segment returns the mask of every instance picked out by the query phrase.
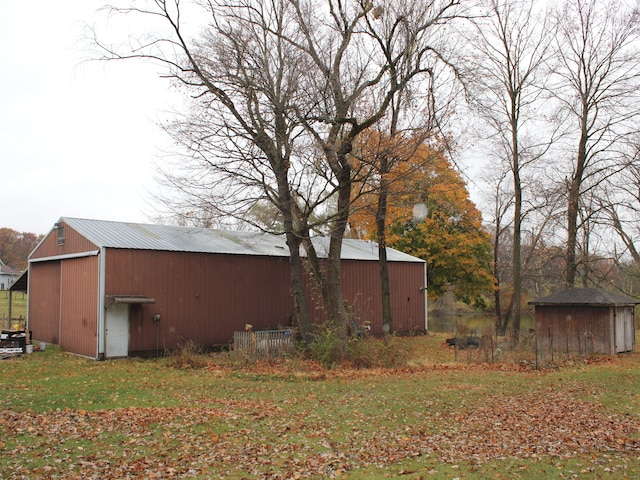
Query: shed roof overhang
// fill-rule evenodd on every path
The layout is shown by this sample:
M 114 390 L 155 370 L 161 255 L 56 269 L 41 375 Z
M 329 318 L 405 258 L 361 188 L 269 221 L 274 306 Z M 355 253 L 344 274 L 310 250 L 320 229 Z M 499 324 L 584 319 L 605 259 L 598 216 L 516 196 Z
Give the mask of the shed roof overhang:
M 640 304 L 640 300 L 612 293 L 599 288 L 570 288 L 539 299 L 527 302 L 528 304 L 536 306 L 579 306 L 600 307 L 623 306 L 632 306 Z
M 28 292 L 28 269 L 26 269 L 16 281 L 10 286 L 9 290 L 13 291 Z
M 116 304 L 155 304 L 155 299 L 142 295 L 106 295 L 105 306 Z

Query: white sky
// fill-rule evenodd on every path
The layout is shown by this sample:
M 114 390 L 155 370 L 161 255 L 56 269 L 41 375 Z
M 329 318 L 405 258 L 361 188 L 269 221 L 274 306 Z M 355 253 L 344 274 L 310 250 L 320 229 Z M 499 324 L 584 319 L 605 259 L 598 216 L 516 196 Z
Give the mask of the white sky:
M 154 179 L 154 162 L 168 139 L 155 124 L 169 107 L 170 92 L 167 80 L 160 79 L 154 67 L 137 62 L 85 63 L 86 54 L 78 43 L 84 23 L 92 24 L 104 17 L 95 13 L 103 2 L 98 0 L 33 0 L 4 2 L 0 19 L 0 226 L 21 232 L 47 233 L 60 216 L 139 222 L 149 222 L 151 192 L 157 188 Z
M 0 226 L 37 234 L 46 234 L 61 216 L 136 222 L 151 222 L 154 215 L 150 195 L 159 188 L 155 181 L 155 162 L 167 148 L 169 140 L 156 124 L 179 99 L 170 89 L 168 80 L 159 78 L 158 68 L 142 62 L 130 61 L 105 63 L 84 61 L 89 54 L 82 49 L 88 44 L 81 41 L 85 25 L 98 24 L 104 34 L 111 34 L 117 22 L 108 22 L 98 10 L 107 0 L 32 0 L 4 2 L 0 16 Z M 127 33 L 117 32 L 116 38 L 125 38 Z M 469 185 L 473 197 L 474 185 Z

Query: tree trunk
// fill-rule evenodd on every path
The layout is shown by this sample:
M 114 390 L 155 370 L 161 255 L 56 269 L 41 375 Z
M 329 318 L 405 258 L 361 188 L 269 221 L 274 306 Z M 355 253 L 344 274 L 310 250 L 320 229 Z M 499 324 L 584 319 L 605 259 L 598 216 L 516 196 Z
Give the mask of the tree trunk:
M 521 223 L 522 193 L 518 175 L 516 175 L 515 188 L 514 223 L 513 246 L 513 291 L 512 314 L 512 320 L 511 339 L 513 344 L 516 345 L 519 343 L 519 337 L 521 321 L 521 292 L 522 288 L 521 273 Z
M 575 285 L 576 262 L 577 224 L 579 195 L 579 188 L 574 179 L 569 190 L 567 216 L 567 240 L 566 263 L 566 270 L 565 285 L 568 289 Z
M 325 280 L 328 291 L 328 315 L 335 326 L 340 337 L 346 341 L 349 329 L 348 321 L 346 314 L 342 289 L 342 263 L 341 259 L 342 243 L 348 220 L 351 197 L 351 170 L 345 156 L 340 155 L 342 168 L 337 172 L 338 184 L 338 198 L 336 215 L 331 229 L 327 273 Z
M 522 185 L 520 175 L 520 169 L 521 167 L 518 132 L 519 127 L 517 114 L 518 108 L 517 97 L 515 94 L 512 98 L 511 125 L 512 145 L 512 164 L 514 184 L 514 221 L 513 244 L 513 283 L 512 316 L 511 341 L 513 345 L 518 345 L 519 339 L 521 320 L 521 293 L 522 289 L 521 272 L 522 267 L 521 256 L 521 238 L 522 216 Z
M 501 302 L 500 277 L 498 269 L 501 228 L 500 215 L 496 215 L 496 221 L 493 252 L 493 272 L 495 280 L 494 296 L 495 310 L 495 321 L 494 323 L 496 335 L 501 336 L 505 334 L 506 325 L 503 321 Z
M 295 320 L 304 342 L 308 344 L 312 339 L 312 326 L 308 304 L 304 289 L 302 260 L 299 253 L 300 241 L 293 232 L 287 232 L 287 244 L 289 248 L 290 255 L 291 281 L 292 294 L 294 302 L 294 310 Z
M 279 166 L 273 169 L 277 176 L 279 201 L 278 206 L 283 217 L 283 221 L 286 234 L 286 241 L 289 251 L 289 260 L 291 272 L 291 287 L 292 291 L 295 321 L 298 327 L 300 334 L 305 342 L 308 343 L 312 340 L 312 327 L 309 308 L 304 289 L 302 258 L 300 256 L 300 246 L 301 240 L 296 234 L 293 218 L 293 202 L 290 191 L 287 176 L 287 164 L 281 161 Z
M 380 175 L 381 177 L 376 216 L 376 224 L 378 245 L 379 261 L 379 266 L 381 285 L 382 316 L 383 332 L 388 335 L 393 332 L 390 293 L 389 275 L 388 266 L 386 244 L 386 218 L 389 186 L 388 188 L 387 175 L 389 167 L 388 160 L 383 154 L 380 167 Z
M 583 106 L 583 112 L 581 120 L 581 135 L 579 141 L 575 170 L 569 186 L 568 197 L 567 220 L 567 240 L 566 263 L 566 275 L 565 284 L 567 288 L 574 287 L 576 279 L 577 261 L 576 255 L 580 194 L 585 169 L 587 152 L 587 139 L 588 141 L 586 106 Z

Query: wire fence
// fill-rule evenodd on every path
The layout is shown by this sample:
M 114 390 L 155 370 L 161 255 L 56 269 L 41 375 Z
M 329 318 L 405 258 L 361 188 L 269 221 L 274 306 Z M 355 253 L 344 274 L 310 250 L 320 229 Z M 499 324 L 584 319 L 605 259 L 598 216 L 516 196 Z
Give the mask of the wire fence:
M 571 335 L 557 334 L 550 330 L 543 332 L 530 331 L 520 336 L 518 344 L 514 347 L 508 337 L 499 336 L 494 333 L 478 335 L 459 335 L 446 340 L 447 345 L 453 349 L 455 360 L 462 362 L 505 363 L 512 363 L 539 368 L 547 368 L 575 360 L 589 358 L 599 354 L 613 353 L 603 351 L 600 343 L 591 332 L 583 332 Z M 635 341 L 630 349 L 634 349 Z
M 294 345 L 293 330 L 266 330 L 264 331 L 240 331 L 234 332 L 234 351 L 242 354 L 251 359 L 277 358 L 294 353 L 295 343 Z

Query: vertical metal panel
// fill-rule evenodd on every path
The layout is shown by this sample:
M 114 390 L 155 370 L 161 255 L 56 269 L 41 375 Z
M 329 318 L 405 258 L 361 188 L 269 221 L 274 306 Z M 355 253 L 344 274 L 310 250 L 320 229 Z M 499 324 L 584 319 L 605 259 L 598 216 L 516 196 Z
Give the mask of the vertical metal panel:
M 37 263 L 30 266 L 29 293 L 28 299 L 29 303 L 28 315 L 29 319 L 29 328 L 33 333 L 33 338 L 37 340 L 57 344 L 59 340 L 60 316 L 60 295 L 61 281 L 60 274 L 61 266 L 60 261 L 52 262 Z
M 424 330 L 425 306 L 424 295 L 421 289 L 424 282 L 424 268 L 422 263 L 412 263 L 388 262 L 391 300 L 392 327 L 395 332 L 406 333 Z M 343 291 L 344 297 L 354 318 L 360 325 L 367 324 L 371 326 L 371 332 L 375 334 L 382 334 L 382 319 L 381 286 L 378 261 L 343 261 Z
M 105 295 L 145 295 L 156 300 L 155 304 L 134 307 L 131 317 L 131 340 L 130 347 L 132 351 L 152 351 L 156 349 L 156 332 L 160 351 L 175 347 L 181 339 L 195 339 L 203 345 L 226 344 L 232 340 L 234 331 L 243 330 L 246 323 L 250 323 L 256 328 L 272 328 L 290 326 L 293 311 L 290 289 L 288 258 L 188 253 L 107 249 L 106 262 Z M 159 314 L 161 319 L 157 327 L 152 318 L 152 314 Z
M 380 277 L 378 270 L 378 263 L 371 261 L 342 261 L 343 296 L 353 320 L 360 326 L 369 325 L 373 333 L 380 333 L 382 328 L 382 315 Z
M 66 259 L 61 262 L 60 328 L 59 344 L 66 350 L 78 354 L 95 358 L 97 354 L 97 325 L 98 303 L 98 256 L 73 259 Z
M 424 290 L 424 264 L 418 263 L 406 263 L 394 262 L 389 264 L 393 321 L 394 331 L 405 333 L 425 330 L 425 312 L 426 308 Z

